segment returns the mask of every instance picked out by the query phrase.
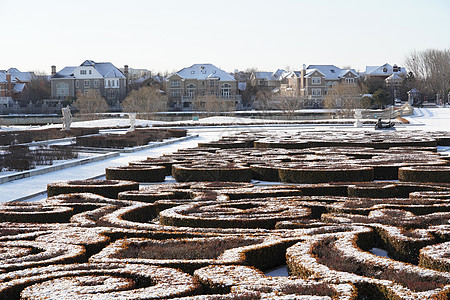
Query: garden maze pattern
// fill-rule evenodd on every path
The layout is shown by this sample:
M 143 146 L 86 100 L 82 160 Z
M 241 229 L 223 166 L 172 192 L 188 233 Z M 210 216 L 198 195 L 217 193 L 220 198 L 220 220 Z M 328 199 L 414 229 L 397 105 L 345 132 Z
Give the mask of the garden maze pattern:
M 449 157 L 436 151 L 438 146 L 450 146 L 450 135 L 445 132 L 430 133 L 318 132 L 301 131 L 296 134 L 289 133 L 273 135 L 266 132 L 245 132 L 160 157 L 133 162 L 130 167 L 112 168 L 114 178 L 52 183 L 48 185 L 49 197 L 43 201 L 28 203 L 5 203 L 0 205 L 0 299 L 344 299 L 448 299 L 450 295 L 450 208 Z M 287 264 L 289 277 L 269 277 L 262 272 Z M 163 181 L 170 170 L 177 183 L 147 184 L 141 182 Z M 376 248 L 386 250 L 388 257 L 372 254 Z

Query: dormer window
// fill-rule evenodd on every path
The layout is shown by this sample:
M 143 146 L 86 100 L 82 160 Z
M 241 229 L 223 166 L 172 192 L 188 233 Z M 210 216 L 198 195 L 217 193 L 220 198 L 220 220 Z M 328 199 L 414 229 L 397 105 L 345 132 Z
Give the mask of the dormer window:
M 383 72 L 386 73 L 387 72 L 387 68 L 383 68 Z
M 329 70 L 332 72 L 330 73 L 335 73 L 335 70 L 333 69 Z
M 194 74 L 196 72 L 192 70 L 191 73 L 192 74 Z
M 86 75 L 87 74 L 86 70 L 80 70 L 80 75 Z

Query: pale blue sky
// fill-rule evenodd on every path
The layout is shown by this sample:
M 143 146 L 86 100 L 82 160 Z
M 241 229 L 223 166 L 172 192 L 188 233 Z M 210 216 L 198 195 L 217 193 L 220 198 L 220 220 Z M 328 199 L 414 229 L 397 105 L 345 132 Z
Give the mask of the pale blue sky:
M 54 0 L 23 0 L 19 2 L 0 0 L 2 21 L 0 57 L 0 69 L 15 67 L 23 71 L 43 71 L 50 74 L 50 65 L 56 65 L 58 71 L 65 66 L 79 65 L 86 59 L 102 62 L 110 61 L 119 68 L 126 64 L 133 68 L 145 68 L 155 71 L 173 71 L 198 63 L 211 63 L 227 71 L 256 67 L 260 70 L 269 71 L 287 67 L 297 70 L 304 64 L 333 64 L 339 67 L 350 66 L 358 70 L 364 70 L 366 65 L 381 65 L 386 63 L 402 65 L 405 56 L 413 50 L 450 48 L 450 0 L 277 0 L 229 0 L 225 1 L 203 0 L 173 0 L 169 1 L 137 0 L 78 0 L 74 1 Z

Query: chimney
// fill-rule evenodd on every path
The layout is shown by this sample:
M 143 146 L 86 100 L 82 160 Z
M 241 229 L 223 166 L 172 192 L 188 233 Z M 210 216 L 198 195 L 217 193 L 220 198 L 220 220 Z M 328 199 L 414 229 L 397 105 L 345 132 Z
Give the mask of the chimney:
M 6 96 L 12 96 L 12 88 L 11 77 L 11 73 L 9 72 L 7 72 L 6 75 L 7 86 L 6 91 Z
M 57 66 L 53 65 L 51 67 L 51 76 L 54 77 L 52 76 L 56 75 L 56 67 Z
M 305 88 L 306 84 L 305 78 L 306 72 L 306 64 L 303 64 L 302 66 L 300 82 L 300 88 L 303 89 Z
M 124 74 L 126 78 L 125 81 L 125 91 L 127 95 L 129 91 L 129 72 L 128 65 L 124 65 Z

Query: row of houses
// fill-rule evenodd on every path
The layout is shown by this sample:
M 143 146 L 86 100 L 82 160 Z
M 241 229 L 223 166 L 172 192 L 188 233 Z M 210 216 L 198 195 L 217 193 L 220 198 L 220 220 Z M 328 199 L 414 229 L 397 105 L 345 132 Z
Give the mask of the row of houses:
M 353 69 L 342 69 L 332 65 L 303 65 L 300 71 L 287 71 L 279 69 L 274 72 L 237 72 L 229 73 L 211 64 L 196 64 L 182 69 L 164 78 L 157 78 L 161 83 L 161 88 L 168 95 L 171 110 L 191 110 L 205 108 L 209 102 L 219 100 L 231 108 L 239 109 L 243 108 L 242 95 L 249 87 L 266 93 L 270 95 L 285 97 L 301 97 L 304 101 L 304 107 L 321 107 L 325 95 L 337 85 L 341 83 L 355 85 L 363 78 L 381 78 L 388 84 L 396 84 L 401 83 L 407 74 L 405 68 L 391 65 L 387 63 L 381 66 L 367 66 L 365 72 L 359 73 Z M 73 99 L 82 94 L 87 94 L 91 91 L 95 91 L 105 98 L 112 110 L 120 110 L 121 103 L 132 87 L 132 83 L 145 80 L 151 77 L 150 71 L 139 69 L 131 69 L 126 65 L 120 69 L 109 62 L 95 62 L 91 60 L 87 60 L 78 66 L 67 66 L 57 72 L 56 66 L 52 66 L 50 79 L 52 100 L 60 102 L 64 99 Z M 0 99 L 11 101 L 6 105 L 13 105 L 15 99 L 26 87 L 33 77 L 31 72 L 21 72 L 16 69 L 12 68 L 6 71 L 0 71 Z
M 0 70 L 0 109 L 8 108 L 11 109 L 17 109 L 19 106 L 18 100 L 19 101 L 26 90 L 31 81 L 36 75 L 32 72 L 22 72 L 15 68 L 10 68 L 7 70 Z

